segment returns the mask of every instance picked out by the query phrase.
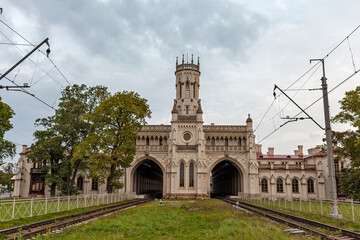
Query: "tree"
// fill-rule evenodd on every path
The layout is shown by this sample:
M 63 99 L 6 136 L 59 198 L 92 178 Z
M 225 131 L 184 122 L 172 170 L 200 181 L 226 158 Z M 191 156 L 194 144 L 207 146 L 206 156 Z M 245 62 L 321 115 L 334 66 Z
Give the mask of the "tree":
M 16 153 L 16 149 L 15 144 L 9 141 L 4 139 L 4 134 L 8 131 L 13 127 L 10 121 L 10 120 L 15 114 L 11 107 L 5 103 L 1 101 L 1 96 L 0 98 L 0 165 L 4 164 L 3 163 L 2 160 L 8 157 L 14 157 Z
M 349 197 L 356 199 L 360 199 L 360 129 L 360 85 L 355 90 L 349 91 L 345 93 L 345 97 L 338 102 L 341 104 L 341 111 L 336 116 L 332 118 L 332 122 L 349 124 L 352 128 L 352 129 L 342 132 L 333 132 L 334 143 L 336 146 L 334 150 L 338 160 L 342 158 L 350 159 L 351 163 L 351 166 L 342 170 L 341 175 L 341 189 L 343 193 Z
M 92 130 L 89 136 L 77 147 L 75 157 L 83 158 L 84 156 L 88 156 L 88 161 L 91 165 L 90 170 L 90 174 L 94 177 L 98 178 L 100 182 L 107 181 L 107 190 L 109 194 L 115 189 L 123 187 L 119 180 L 123 173 L 123 169 L 130 166 L 136 152 L 136 146 L 135 144 L 137 133 L 146 123 L 146 117 L 150 118 L 151 114 L 146 99 L 141 98 L 138 93 L 124 91 L 117 93 L 105 100 L 97 107 L 93 113 L 85 115 L 84 120 L 89 121 L 92 125 Z
M 91 114 L 100 103 L 104 99 L 109 95 L 106 88 L 101 86 L 91 87 L 84 85 L 75 85 L 67 87 L 63 90 L 59 105 L 54 115 L 47 118 L 37 119 L 35 124 L 44 128 L 44 130 L 39 130 L 34 133 L 36 141 L 32 146 L 32 152 L 28 158 L 33 162 L 42 162 L 44 174 L 48 173 L 45 178 L 47 183 L 51 186 L 53 195 L 56 187 L 64 193 L 68 195 L 76 193 L 76 188 L 74 188 L 76 176 L 79 170 L 86 170 L 87 162 L 85 156 L 74 158 L 74 150 L 89 134 L 91 129 L 89 123 L 83 120 L 84 114 Z
M 11 188 L 12 185 L 11 178 L 14 176 L 15 170 L 16 169 L 13 163 L 7 163 L 7 164 L 3 166 L 3 170 L 1 171 L 0 172 L 0 184 L 9 186 L 7 187 L 10 188 Z

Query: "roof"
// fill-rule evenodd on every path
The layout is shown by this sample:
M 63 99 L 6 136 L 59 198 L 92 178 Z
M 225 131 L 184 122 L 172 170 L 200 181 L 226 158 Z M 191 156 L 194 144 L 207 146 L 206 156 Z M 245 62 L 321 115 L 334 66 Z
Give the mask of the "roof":
M 259 154 L 258 152 L 257 156 L 257 160 L 302 160 L 308 157 L 308 155 L 277 155 Z

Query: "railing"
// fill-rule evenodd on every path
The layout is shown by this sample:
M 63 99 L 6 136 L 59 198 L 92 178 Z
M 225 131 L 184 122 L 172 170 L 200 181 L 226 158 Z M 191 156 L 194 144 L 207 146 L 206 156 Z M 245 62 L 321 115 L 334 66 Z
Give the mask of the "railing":
M 234 125 L 236 126 L 228 125 L 204 125 L 203 128 L 204 131 L 220 131 L 233 132 L 242 131 L 246 131 L 246 126 Z
M 199 66 L 195 64 L 187 63 L 182 63 L 184 64 L 180 64 L 176 66 L 176 71 L 183 70 L 194 70 L 199 71 Z
M 171 125 L 146 125 L 142 127 L 141 131 L 171 131 Z
M 97 206 L 104 204 L 109 204 L 119 202 L 136 198 L 136 193 L 114 193 L 110 194 L 85 195 L 69 196 L 60 197 L 40 198 L 30 198 L 22 199 L 14 198 L 10 200 L 0 200 L 0 222 L 14 219 L 37 216 L 57 212 L 66 211 L 78 208 Z
M 212 146 L 207 145 L 206 147 L 206 151 L 245 151 L 245 147 L 243 146 Z
M 136 147 L 137 151 L 146 151 L 144 150 L 153 151 L 167 151 L 168 149 L 168 147 L 164 145 L 137 145 Z
M 283 170 L 287 169 L 292 170 L 302 170 L 300 169 L 309 170 L 316 170 L 316 165 L 314 164 L 305 164 L 303 169 L 301 166 L 302 165 L 292 164 L 288 164 L 288 168 L 286 164 L 273 164 L 272 166 L 269 164 L 260 164 L 259 167 L 259 169 L 273 169 L 278 170 L 283 169 Z
M 285 194 L 281 195 L 261 194 L 255 194 L 239 193 L 238 198 L 241 200 L 248 201 L 258 205 L 281 210 L 287 210 L 308 213 L 324 216 L 329 216 L 331 213 L 331 207 L 334 203 L 338 205 L 339 212 L 343 219 L 350 220 L 354 222 L 360 222 L 360 202 L 349 199 L 345 200 L 319 200 L 313 199 L 309 195 L 308 199 L 304 199 L 292 197 L 286 197 Z
M 197 151 L 197 145 L 177 145 L 177 150 L 188 150 Z

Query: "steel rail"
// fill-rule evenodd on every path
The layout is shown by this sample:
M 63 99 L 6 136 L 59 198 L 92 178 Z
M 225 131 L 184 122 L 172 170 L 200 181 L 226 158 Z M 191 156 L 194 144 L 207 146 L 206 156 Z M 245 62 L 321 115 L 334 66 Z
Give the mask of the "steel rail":
M 352 239 L 360 239 L 360 233 L 358 233 L 348 230 L 330 225 L 311 220 L 303 218 L 282 212 L 266 208 L 251 204 L 240 201 L 238 201 L 231 199 L 220 198 L 220 199 L 233 205 L 238 206 L 247 210 L 253 212 L 263 215 L 275 221 L 280 222 L 287 225 L 304 230 L 304 231 L 313 233 L 315 235 L 319 236 L 323 239 L 335 239 L 338 237 L 340 238 L 344 236 L 350 237 Z M 325 234 L 313 229 L 314 228 L 309 228 L 299 224 L 300 223 L 323 229 L 329 230 L 333 232 L 339 232 L 343 235 L 339 236 L 333 235 L 335 236 Z M 238 205 L 235 203 L 238 202 Z M 279 216 L 283 218 L 279 218 Z
M 144 199 L 140 200 L 108 206 L 84 212 L 51 219 L 47 220 L 15 227 L 7 229 L 0 230 L 0 236 L 8 236 L 7 240 L 8 239 L 14 239 L 14 235 L 20 233 L 22 238 L 27 239 L 36 236 L 40 234 L 45 234 L 49 231 L 51 232 L 54 230 L 63 228 L 67 226 L 76 224 L 82 222 L 104 215 L 111 213 L 134 206 L 145 203 L 153 199 Z M 21 231 L 28 231 L 24 233 Z

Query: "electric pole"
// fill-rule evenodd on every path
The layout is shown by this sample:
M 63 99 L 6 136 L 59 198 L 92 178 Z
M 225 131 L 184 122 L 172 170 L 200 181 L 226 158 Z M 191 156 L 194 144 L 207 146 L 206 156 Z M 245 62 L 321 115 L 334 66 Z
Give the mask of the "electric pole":
M 339 214 L 337 202 L 337 193 L 335 176 L 334 165 L 333 149 L 332 134 L 330 120 L 329 105 L 328 100 L 327 79 L 325 76 L 325 68 L 324 59 L 311 59 L 310 62 L 315 61 L 320 61 L 322 65 L 323 75 L 321 79 L 322 83 L 323 98 L 324 110 L 325 124 L 326 142 L 327 146 L 328 168 L 328 175 L 329 187 L 330 197 L 333 202 L 331 205 L 331 212 L 330 217 L 337 218 L 341 218 L 343 217 Z

